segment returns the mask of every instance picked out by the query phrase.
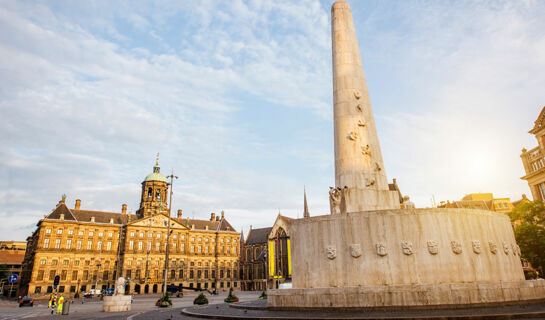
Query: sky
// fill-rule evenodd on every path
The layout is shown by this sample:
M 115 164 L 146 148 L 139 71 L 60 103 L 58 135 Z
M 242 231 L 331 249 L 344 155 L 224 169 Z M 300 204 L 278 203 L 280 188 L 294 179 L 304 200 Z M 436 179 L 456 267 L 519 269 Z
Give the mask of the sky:
M 278 212 L 290 217 L 303 216 L 303 191 L 306 187 L 311 216 L 329 213 L 328 188 L 334 185 L 330 11 L 332 1 L 305 0 L 219 1 L 5 1 L 0 2 L 0 173 L 0 240 L 25 240 L 34 230 L 39 219 L 52 211 L 64 193 L 71 208 L 77 198 L 82 200 L 82 209 L 119 212 L 124 202 L 133 213 L 139 206 L 141 182 L 152 171 L 157 152 L 162 174 L 175 173 L 173 210 L 182 209 L 185 216 L 202 220 L 222 211 L 236 230 L 272 226 Z M 538 144 L 528 132 L 545 103 L 545 1 L 350 1 L 388 179 L 396 178 L 402 193 L 421 207 L 431 207 L 431 200 L 457 200 L 472 192 L 492 192 L 497 197 L 520 199 L 523 193 L 530 195 L 519 154 L 523 147 L 532 148 Z

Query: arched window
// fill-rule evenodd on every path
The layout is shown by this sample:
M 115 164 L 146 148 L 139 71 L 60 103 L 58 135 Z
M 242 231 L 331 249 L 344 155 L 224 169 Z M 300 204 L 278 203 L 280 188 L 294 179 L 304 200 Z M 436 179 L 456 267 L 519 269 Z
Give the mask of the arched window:
M 152 196 L 152 190 L 151 186 L 148 190 L 148 198 L 151 198 Z
M 157 190 L 156 193 L 156 200 L 159 201 L 161 200 L 161 194 L 159 190 Z

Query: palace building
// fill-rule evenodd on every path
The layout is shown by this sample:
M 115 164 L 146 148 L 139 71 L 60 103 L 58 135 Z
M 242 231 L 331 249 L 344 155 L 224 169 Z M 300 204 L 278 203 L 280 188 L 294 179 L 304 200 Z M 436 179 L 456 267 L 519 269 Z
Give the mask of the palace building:
M 537 119 L 534 123 L 534 127 L 528 132 L 534 135 L 539 145 L 529 150 L 522 149 L 521 157 L 526 176 L 520 178 L 527 181 L 534 200 L 538 200 L 545 201 L 545 159 L 544 161 L 545 153 L 545 106 L 541 111 Z
M 104 289 L 113 287 L 117 278 L 121 275 L 127 279 L 126 292 L 141 294 L 162 292 L 167 247 L 169 251 L 167 283 L 192 288 L 227 290 L 240 288 L 239 275 L 240 234 L 229 224 L 223 212 L 219 215 L 211 214 L 210 219 L 201 220 L 182 217 L 182 210 L 178 210 L 176 217 L 169 218 L 167 199 L 169 184 L 165 176 L 160 173 L 160 168 L 157 161 L 152 173 L 143 180 L 140 207 L 135 214 L 127 213 L 127 206 L 123 204 L 120 212 L 95 211 L 83 209 L 81 200 L 76 200 L 73 208 L 69 208 L 64 195 L 53 211 L 38 222 L 36 231 L 28 238 L 19 288 L 19 295 L 31 295 L 36 298 L 53 293 L 53 280 L 56 275 L 62 277 L 57 291 L 69 296 L 92 289 Z M 167 246 L 167 232 L 170 221 L 169 245 Z

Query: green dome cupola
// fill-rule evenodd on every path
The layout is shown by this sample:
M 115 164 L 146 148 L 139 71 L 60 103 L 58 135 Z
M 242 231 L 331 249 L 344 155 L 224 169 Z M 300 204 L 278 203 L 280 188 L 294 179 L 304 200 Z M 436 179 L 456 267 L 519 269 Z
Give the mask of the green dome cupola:
M 153 172 L 146 176 L 144 182 L 149 181 L 156 181 L 167 182 L 167 180 L 165 176 L 160 173 L 160 168 L 158 164 L 158 156 L 157 154 L 156 162 L 155 166 L 153 168 Z

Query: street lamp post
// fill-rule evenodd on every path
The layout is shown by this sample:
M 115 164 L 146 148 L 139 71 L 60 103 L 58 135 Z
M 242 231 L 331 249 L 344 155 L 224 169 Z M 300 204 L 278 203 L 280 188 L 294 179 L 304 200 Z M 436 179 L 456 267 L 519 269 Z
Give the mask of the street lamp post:
M 173 187 L 173 183 L 174 179 L 179 179 L 177 178 L 179 177 L 174 175 L 174 171 L 172 170 L 170 175 L 165 178 L 171 178 L 170 187 L 170 195 L 168 213 L 167 235 L 166 244 L 165 262 L 164 271 L 164 275 L 163 294 L 167 294 L 167 281 L 168 277 L 169 257 L 169 250 L 170 232 L 171 234 L 170 226 L 171 222 L 170 220 L 170 216 L 172 205 Z

